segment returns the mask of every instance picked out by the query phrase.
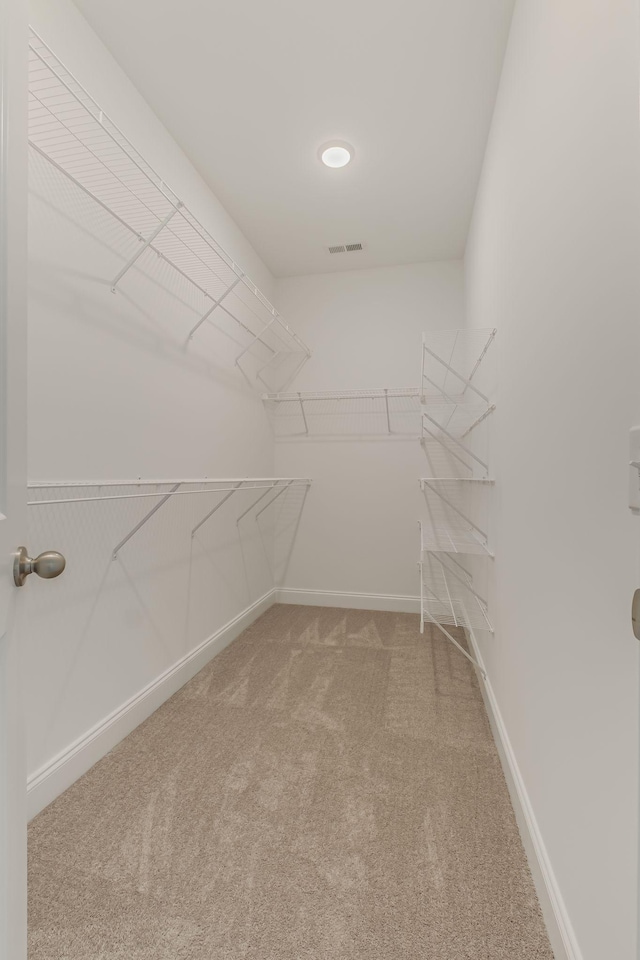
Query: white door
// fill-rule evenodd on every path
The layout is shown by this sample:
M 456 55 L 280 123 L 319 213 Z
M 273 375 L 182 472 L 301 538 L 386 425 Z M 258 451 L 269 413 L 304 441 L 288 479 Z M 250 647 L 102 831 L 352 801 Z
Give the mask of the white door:
M 19 628 L 26 590 L 34 587 L 30 581 L 22 590 L 14 587 L 13 562 L 16 548 L 25 543 L 26 527 L 26 205 L 27 100 L 26 95 L 27 41 L 27 12 L 24 0 L 0 0 L 0 649 L 0 960 L 24 960 L 26 956 L 26 791 L 25 755 L 21 718 L 19 663 Z

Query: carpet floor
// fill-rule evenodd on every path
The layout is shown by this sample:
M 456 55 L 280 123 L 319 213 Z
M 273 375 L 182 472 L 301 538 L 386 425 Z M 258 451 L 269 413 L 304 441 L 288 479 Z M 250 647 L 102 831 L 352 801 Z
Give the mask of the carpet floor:
M 276 605 L 30 824 L 29 836 L 29 960 L 467 960 L 553 960 L 473 667 L 436 631 L 420 637 L 417 615 Z

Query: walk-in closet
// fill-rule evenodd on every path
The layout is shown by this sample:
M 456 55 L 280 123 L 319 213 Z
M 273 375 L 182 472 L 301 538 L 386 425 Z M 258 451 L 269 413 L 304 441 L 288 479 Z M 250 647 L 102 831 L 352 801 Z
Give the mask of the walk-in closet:
M 638 959 L 638 879 L 640 395 L 635 362 L 640 353 L 640 10 L 635 0 L 401 0 L 397 3 L 191 0 L 4 0 L 0 6 L 0 392 L 0 615 L 0 960 L 634 960 Z

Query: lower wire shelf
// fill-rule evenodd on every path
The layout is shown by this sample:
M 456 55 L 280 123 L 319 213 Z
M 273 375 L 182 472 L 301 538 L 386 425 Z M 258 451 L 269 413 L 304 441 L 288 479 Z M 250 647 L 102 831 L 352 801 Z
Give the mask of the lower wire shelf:
M 468 637 L 474 637 L 479 631 L 493 634 L 494 630 L 489 616 L 487 600 L 474 586 L 472 574 L 459 555 L 449 552 L 425 549 L 422 542 L 419 565 L 420 585 L 420 632 L 424 632 L 425 623 L 433 625 L 484 675 L 479 663 L 451 632 L 451 628 L 464 630 Z

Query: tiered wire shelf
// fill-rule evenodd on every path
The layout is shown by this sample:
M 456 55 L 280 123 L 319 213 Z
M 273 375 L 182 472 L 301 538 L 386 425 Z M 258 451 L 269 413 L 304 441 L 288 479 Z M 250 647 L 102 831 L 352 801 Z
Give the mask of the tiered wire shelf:
M 424 445 L 435 441 L 441 444 L 447 451 L 449 456 L 471 473 L 479 467 L 486 474 L 489 470 L 485 451 L 477 452 L 478 446 L 473 444 L 471 437 L 472 433 L 482 426 L 495 408 L 494 405 L 462 402 L 458 403 L 433 400 L 422 405 L 421 420 L 421 440 Z
M 420 390 L 416 388 L 381 388 L 377 389 L 318 392 L 272 393 L 263 395 L 264 404 L 271 420 L 276 438 L 295 438 L 315 436 L 365 435 L 408 436 L 417 438 L 420 434 Z
M 488 523 L 493 480 L 476 478 L 430 478 L 420 478 L 420 484 L 426 507 L 426 518 L 421 521 L 421 551 L 430 550 L 493 556 L 489 547 Z
M 496 335 L 496 329 L 444 330 L 423 336 L 421 375 L 421 441 L 431 465 L 438 461 L 432 454 L 433 445 L 442 453 L 440 460 L 447 464 L 448 475 L 424 477 L 419 480 L 426 510 L 420 525 L 420 580 L 421 632 L 427 622 L 433 624 L 480 670 L 478 662 L 451 633 L 451 628 L 461 628 L 472 636 L 476 630 L 493 632 L 486 599 L 474 588 L 471 567 L 477 559 L 493 557 L 489 542 L 489 516 L 494 480 L 489 478 L 488 421 L 495 408 L 488 394 L 493 384 L 490 351 Z
M 139 270 L 163 284 L 168 266 L 178 282 L 188 281 L 194 291 L 194 318 L 186 342 L 192 340 L 204 323 L 214 324 L 222 313 L 231 326 L 238 348 L 236 363 L 247 377 L 259 379 L 267 389 L 288 384 L 311 354 L 307 347 L 248 276 L 223 249 L 35 32 L 30 33 L 29 74 L 29 142 L 32 150 L 43 157 L 81 191 L 112 216 L 123 228 L 128 240 L 118 251 L 122 267 L 110 279 L 111 291 L 116 292 L 132 270 Z
M 273 503 L 288 491 L 297 488 L 308 489 L 312 482 L 310 478 L 253 478 L 143 479 L 133 480 L 85 481 L 34 481 L 28 483 L 29 497 L 28 504 L 31 508 L 67 504 L 92 503 L 145 499 L 156 500 L 152 507 L 115 545 L 112 552 L 112 559 L 116 559 L 122 549 L 171 498 L 198 495 L 222 495 L 220 499 L 200 518 L 191 531 L 192 538 L 230 498 L 242 491 L 259 491 L 258 495 L 236 518 L 236 525 L 253 512 L 255 520 Z
M 493 633 L 493 627 L 489 618 L 487 600 L 474 589 L 471 571 L 458 559 L 446 553 L 425 552 L 421 561 L 423 592 L 425 609 L 440 622 L 479 630 L 487 630 Z

